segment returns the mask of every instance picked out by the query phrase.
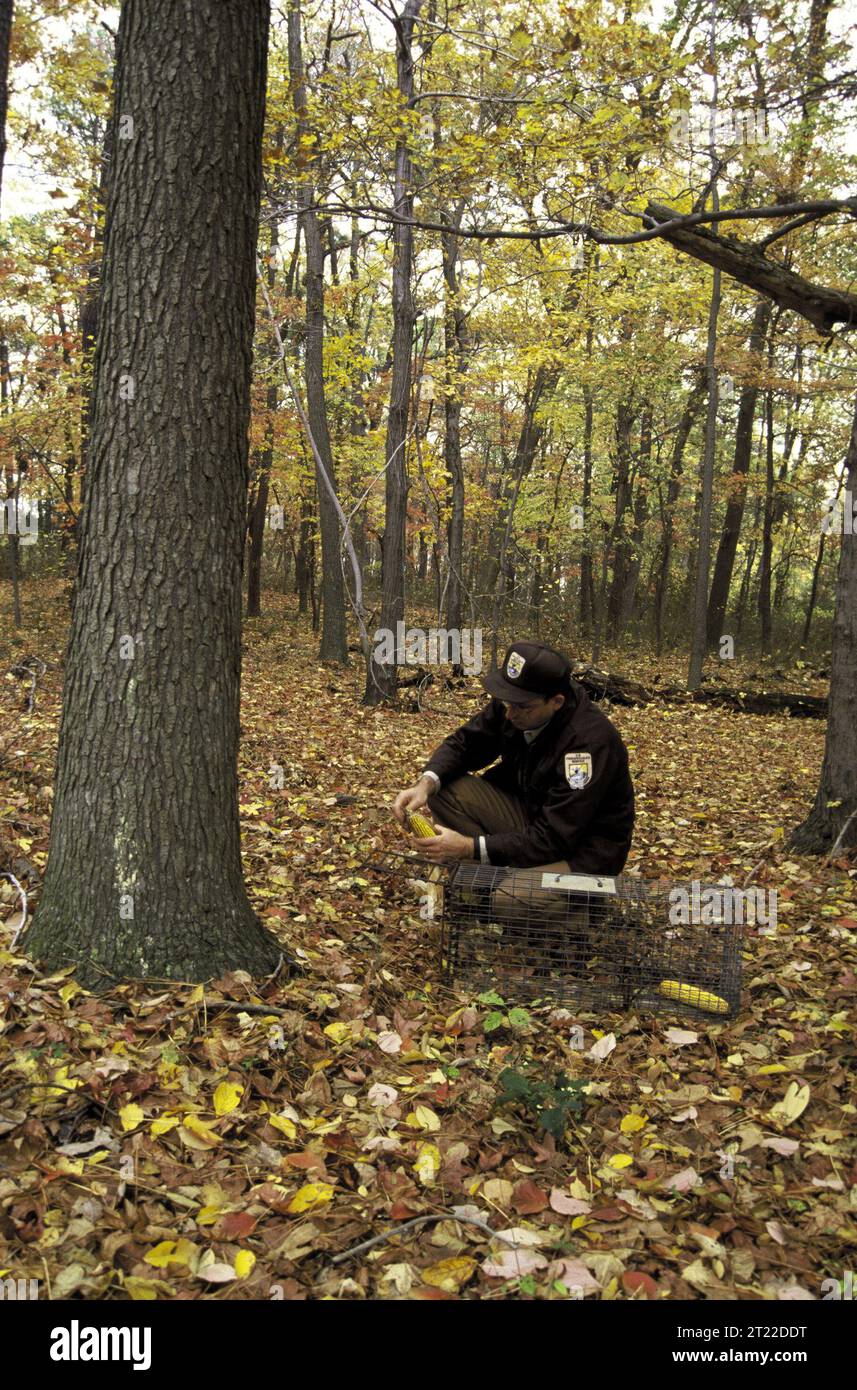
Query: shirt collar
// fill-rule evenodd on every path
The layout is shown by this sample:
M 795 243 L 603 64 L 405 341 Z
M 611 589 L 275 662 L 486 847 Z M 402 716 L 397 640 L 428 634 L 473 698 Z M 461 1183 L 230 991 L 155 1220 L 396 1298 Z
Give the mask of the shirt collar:
M 529 744 L 546 728 L 550 720 L 548 720 L 542 724 L 533 728 L 522 731 L 525 741 Z

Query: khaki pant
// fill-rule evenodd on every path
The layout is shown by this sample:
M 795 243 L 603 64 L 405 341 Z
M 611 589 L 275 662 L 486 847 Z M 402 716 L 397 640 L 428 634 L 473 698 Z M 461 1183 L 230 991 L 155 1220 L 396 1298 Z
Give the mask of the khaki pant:
M 523 804 L 519 798 L 498 788 L 477 775 L 465 774 L 438 791 L 428 799 L 428 807 L 440 825 L 470 836 L 525 829 L 529 823 Z M 561 891 L 541 888 L 541 878 L 544 873 L 572 873 L 568 861 L 557 861 L 535 867 L 500 870 L 492 895 L 492 909 L 501 920 L 526 926 L 532 921 L 542 924 L 552 920 L 575 921 L 579 912 L 569 909 L 568 895 Z M 581 907 L 580 927 L 585 926 L 586 910 Z

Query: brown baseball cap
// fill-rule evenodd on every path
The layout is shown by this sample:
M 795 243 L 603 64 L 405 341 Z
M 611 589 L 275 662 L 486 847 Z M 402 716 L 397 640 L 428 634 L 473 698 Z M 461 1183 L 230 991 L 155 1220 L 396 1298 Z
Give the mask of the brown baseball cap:
M 525 704 L 539 698 L 546 699 L 557 693 L 566 693 L 570 687 L 571 668 L 568 660 L 558 651 L 540 643 L 529 641 L 517 641 L 512 644 L 505 653 L 501 666 L 482 678 L 483 687 L 493 696 L 508 703 Z

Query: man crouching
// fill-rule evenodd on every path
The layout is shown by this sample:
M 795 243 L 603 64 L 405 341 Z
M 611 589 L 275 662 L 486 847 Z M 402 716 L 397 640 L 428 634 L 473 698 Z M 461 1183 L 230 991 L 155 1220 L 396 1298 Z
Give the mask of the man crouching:
M 405 825 L 407 814 L 427 806 L 436 821 L 437 835 L 414 841 L 422 857 L 441 863 L 467 860 L 533 872 L 509 874 L 506 892 L 495 876 L 495 896 L 507 897 L 505 916 L 559 908 L 558 895 L 541 889 L 543 874 L 618 875 L 630 850 L 634 820 L 634 795 L 625 745 L 617 729 L 572 677 L 570 664 L 560 652 L 537 642 L 517 641 L 506 651 L 501 668 L 481 678 L 492 699 L 484 710 L 449 736 L 431 756 L 417 784 L 398 793 L 392 808 L 397 820 Z

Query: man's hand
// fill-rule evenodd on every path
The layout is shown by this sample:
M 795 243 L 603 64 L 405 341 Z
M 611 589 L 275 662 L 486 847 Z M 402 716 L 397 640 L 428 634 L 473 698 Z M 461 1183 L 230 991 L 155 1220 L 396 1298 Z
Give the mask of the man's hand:
M 426 806 L 429 798 L 436 789 L 437 785 L 432 777 L 422 777 L 418 783 L 411 787 L 400 792 L 395 799 L 392 808 L 394 816 L 400 824 L 406 825 L 406 812 L 415 812 Z
M 474 858 L 473 838 L 462 835 L 450 829 L 437 826 L 437 835 L 431 838 L 421 838 L 410 836 L 412 846 L 419 852 L 422 857 L 438 863 L 450 861 L 470 860 Z

